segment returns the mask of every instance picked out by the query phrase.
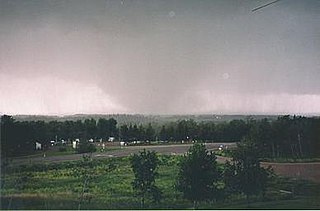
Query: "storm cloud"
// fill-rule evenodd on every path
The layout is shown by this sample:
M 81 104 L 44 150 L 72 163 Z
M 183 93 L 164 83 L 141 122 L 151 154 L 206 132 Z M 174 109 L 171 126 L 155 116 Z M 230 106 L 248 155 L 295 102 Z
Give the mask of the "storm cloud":
M 250 0 L 179 1 L 137 0 L 84 1 L 40 0 L 0 0 L 0 109 L 1 113 L 46 114 L 100 113 L 139 113 L 150 114 L 208 113 L 320 113 L 320 0 L 283 0 L 255 12 L 250 10 L 269 1 L 263 0 L 256 1 Z

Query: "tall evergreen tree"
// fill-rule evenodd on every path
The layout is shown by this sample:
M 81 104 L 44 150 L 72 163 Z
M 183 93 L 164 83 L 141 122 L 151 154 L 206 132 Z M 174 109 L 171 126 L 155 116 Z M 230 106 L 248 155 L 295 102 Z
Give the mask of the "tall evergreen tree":
M 159 160 L 155 152 L 152 152 L 144 150 L 139 153 L 141 154 L 134 154 L 131 158 L 131 166 L 135 177 L 132 183 L 133 188 L 138 196 L 140 197 L 141 201 L 141 206 L 144 207 L 146 198 L 150 197 L 156 202 L 160 201 L 161 196 L 161 192 L 159 188 L 155 184 L 155 179 L 158 174 L 157 171 Z
M 233 157 L 232 164 L 228 163 L 225 166 L 225 181 L 227 189 L 242 193 L 246 195 L 247 201 L 249 204 L 249 196 L 264 193 L 268 179 L 268 171 L 260 166 L 259 157 L 259 151 L 255 144 L 249 140 L 245 140 L 242 144 L 238 144 L 237 148 L 234 152 Z
M 217 167 L 216 157 L 215 154 L 206 150 L 205 145 L 196 143 L 189 150 L 187 154 L 183 158 L 181 162 L 176 185 L 177 189 L 183 193 L 183 197 L 193 202 L 194 204 L 194 208 L 197 208 L 199 202 L 206 200 L 211 200 L 219 198 L 219 192 L 220 190 L 217 185 L 221 174 Z

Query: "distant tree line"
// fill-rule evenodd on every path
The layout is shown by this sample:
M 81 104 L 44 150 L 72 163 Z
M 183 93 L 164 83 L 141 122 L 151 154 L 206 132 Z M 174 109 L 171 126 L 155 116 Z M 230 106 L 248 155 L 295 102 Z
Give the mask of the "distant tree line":
M 117 122 L 113 119 L 99 119 L 97 122 L 93 119 L 87 119 L 83 121 L 66 121 L 62 122 L 54 121 L 49 122 L 39 121 L 24 121 L 22 122 L 16 121 L 10 116 L 5 115 L 1 117 L 1 156 L 9 156 L 22 154 L 26 154 L 34 150 L 34 144 L 36 141 L 42 144 L 45 148 L 49 146 L 51 141 L 57 141 L 65 140 L 65 141 L 78 139 L 82 140 L 95 139 L 107 139 L 110 137 L 117 137 L 118 135 Z
M 176 122 L 182 120 L 186 120 L 191 119 L 197 122 L 213 122 L 218 123 L 227 122 L 231 121 L 235 119 L 240 120 L 245 120 L 248 118 L 259 120 L 266 118 L 272 120 L 276 120 L 278 116 L 272 115 L 218 115 L 214 114 L 194 115 L 152 115 L 130 114 L 78 114 L 74 114 L 76 115 L 56 116 L 29 115 L 14 115 L 13 118 L 17 121 L 43 121 L 47 122 L 54 121 L 76 121 L 80 120 L 83 121 L 86 119 L 94 119 L 97 121 L 100 119 L 115 119 L 119 125 L 128 124 L 126 125 L 135 124 L 139 125 L 141 124 L 146 125 L 150 123 L 153 125 L 157 124 L 162 125 L 166 124 L 170 122 Z
M 248 121 L 249 132 L 245 137 L 256 144 L 262 157 L 274 158 L 279 157 L 295 158 L 312 157 L 320 156 L 320 118 L 312 118 L 297 116 L 291 116 L 288 115 L 279 117 L 276 121 L 271 122 L 266 119 L 258 121 Z
M 233 120 L 229 122 L 218 123 L 212 122 L 197 122 L 193 120 L 182 120 L 166 123 L 162 125 L 142 124 L 129 124 L 117 125 L 117 121 L 113 118 L 107 119 L 101 118 L 96 121 L 95 119 L 89 119 L 73 121 L 52 121 L 48 122 L 40 121 L 15 121 L 12 116 L 3 115 L 1 118 L 1 156 L 8 156 L 24 154 L 33 150 L 35 140 L 45 146 L 49 146 L 51 140 L 58 141 L 62 139 L 66 141 L 75 139 L 86 140 L 92 139 L 96 140 L 101 139 L 106 140 L 110 137 L 115 137 L 115 139 L 127 142 L 141 141 L 142 142 L 154 141 L 171 142 L 191 141 L 208 142 L 239 142 L 244 138 L 249 139 L 257 145 L 263 157 L 287 157 L 298 158 L 320 156 L 320 119 L 296 116 L 282 116 L 277 119 L 272 121 L 268 119 L 256 120 L 252 119 L 242 120 Z

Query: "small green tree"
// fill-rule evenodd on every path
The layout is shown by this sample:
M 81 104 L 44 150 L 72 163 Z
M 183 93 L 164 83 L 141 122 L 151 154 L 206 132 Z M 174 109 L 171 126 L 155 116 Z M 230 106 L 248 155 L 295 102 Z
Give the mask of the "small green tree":
M 99 163 L 98 161 L 93 159 L 91 155 L 83 155 L 81 160 L 72 168 L 71 173 L 74 177 L 79 179 L 80 185 L 79 189 L 76 189 L 76 193 L 77 191 L 79 195 L 78 202 L 78 210 L 80 210 L 83 204 L 90 204 L 92 199 L 95 196 L 91 193 L 93 185 L 93 181 L 98 177 L 98 173 L 96 170 L 96 166 L 100 164 Z M 116 169 L 118 167 L 114 164 L 115 163 L 111 161 L 108 165 L 105 166 L 105 173 L 109 173 Z
M 80 210 L 82 205 L 84 201 L 88 201 L 90 204 L 91 198 L 90 194 L 89 196 L 90 188 L 90 182 L 93 180 L 94 176 L 94 169 L 95 163 L 91 156 L 89 155 L 83 155 L 82 159 L 75 168 L 72 169 L 72 173 L 75 177 L 80 179 L 81 185 L 81 190 L 79 190 L 78 210 Z
M 220 173 L 217 167 L 216 157 L 214 153 L 207 151 L 204 144 L 195 143 L 189 150 L 187 154 L 183 158 L 180 164 L 180 168 L 176 185 L 177 189 L 183 193 L 183 197 L 194 202 L 194 208 L 197 208 L 197 205 L 200 201 L 217 199 L 220 191 L 218 187 L 218 182 L 220 178 Z
M 254 195 L 261 193 L 265 191 L 268 179 L 268 173 L 269 169 L 265 169 L 260 167 L 259 158 L 259 151 L 254 143 L 249 140 L 244 140 L 244 142 L 238 145 L 236 150 L 234 151 L 232 163 L 228 162 L 226 163 L 224 173 L 224 180 L 226 185 L 226 189 L 230 192 L 237 192 L 242 193 L 246 195 L 247 203 L 249 203 L 249 196 Z
M 135 178 L 132 184 L 133 188 L 138 196 L 141 198 L 141 207 L 144 207 L 146 197 L 151 196 L 154 202 L 159 202 L 162 194 L 160 189 L 155 185 L 155 179 L 158 174 L 157 169 L 159 163 L 159 159 L 154 151 L 151 152 L 144 149 L 140 154 L 134 154 L 131 158 L 131 166 L 134 173 Z

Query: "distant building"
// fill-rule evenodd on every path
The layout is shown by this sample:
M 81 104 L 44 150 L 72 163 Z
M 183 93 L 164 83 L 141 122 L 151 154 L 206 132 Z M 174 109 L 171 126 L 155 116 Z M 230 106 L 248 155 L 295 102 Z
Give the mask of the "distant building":
M 120 144 L 121 147 L 126 146 L 127 146 L 127 143 L 123 141 L 121 141 Z
M 76 140 L 72 142 L 72 146 L 75 150 L 76 149 L 78 144 L 79 144 L 80 140 L 78 139 L 76 139 Z
M 37 142 L 35 144 L 35 149 L 37 150 L 41 150 L 42 146 L 41 143 Z

